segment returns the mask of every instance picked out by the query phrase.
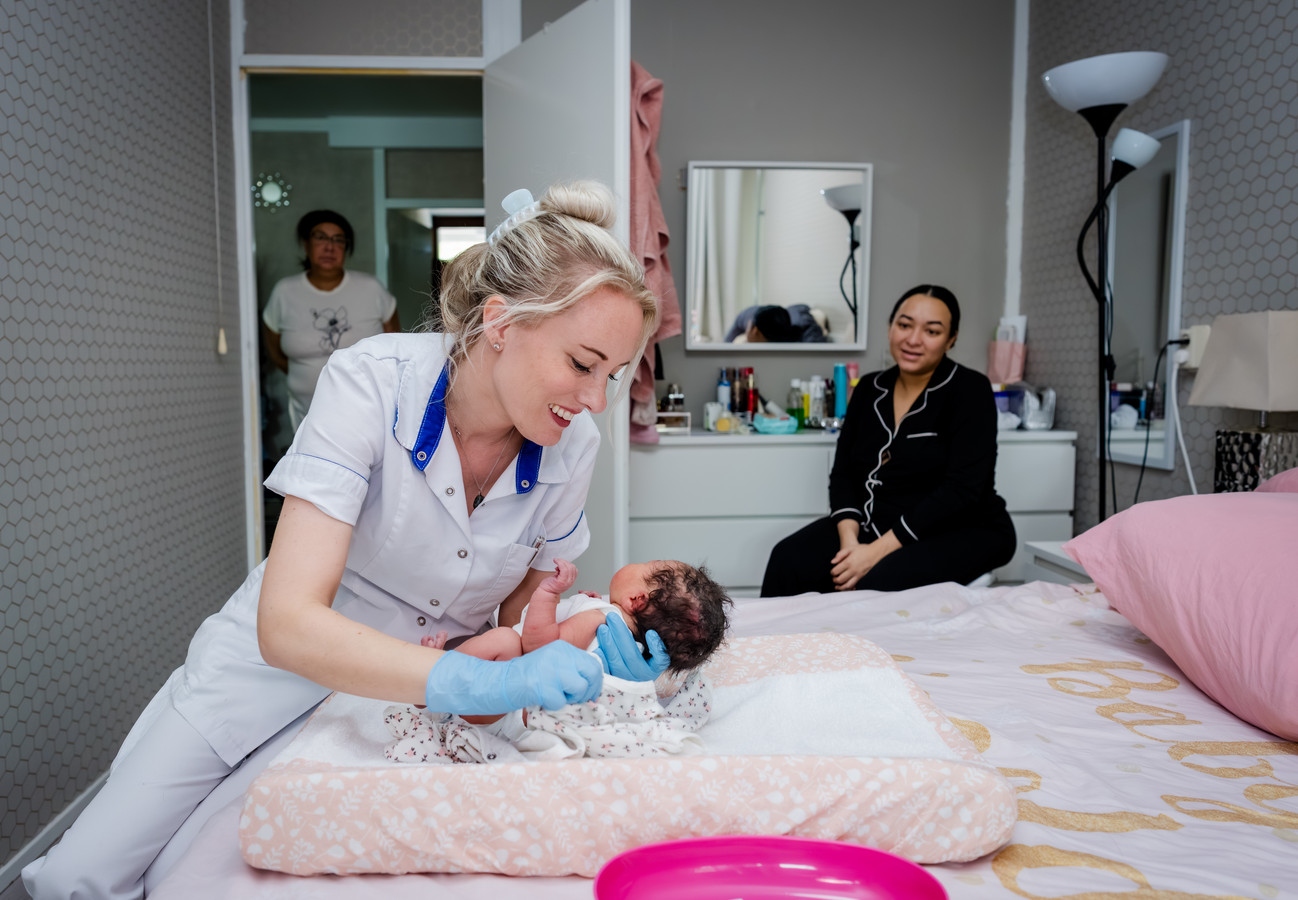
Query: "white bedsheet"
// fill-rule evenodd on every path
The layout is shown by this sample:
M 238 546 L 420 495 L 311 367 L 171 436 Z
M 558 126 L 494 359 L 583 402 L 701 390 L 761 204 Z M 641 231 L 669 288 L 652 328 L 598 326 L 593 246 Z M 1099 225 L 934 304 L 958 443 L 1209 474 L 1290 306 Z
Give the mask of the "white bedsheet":
M 1298 898 L 1298 748 L 1240 721 L 1198 691 L 1163 654 L 1092 590 L 1037 583 L 1010 588 L 970 589 L 948 584 L 893 594 L 862 592 L 737 602 L 734 620 L 738 635 L 776 634 L 817 629 L 863 635 L 886 649 L 1019 790 L 1020 819 L 1009 846 L 976 862 L 930 866 L 954 900 L 1075 897 L 1156 900 L 1245 897 L 1279 900 Z M 474 897 L 590 900 L 591 881 L 578 877 L 513 879 L 489 875 L 425 875 L 304 878 L 252 870 L 238 858 L 236 803 L 212 818 L 188 854 L 151 896 L 157 898 L 337 898 Z

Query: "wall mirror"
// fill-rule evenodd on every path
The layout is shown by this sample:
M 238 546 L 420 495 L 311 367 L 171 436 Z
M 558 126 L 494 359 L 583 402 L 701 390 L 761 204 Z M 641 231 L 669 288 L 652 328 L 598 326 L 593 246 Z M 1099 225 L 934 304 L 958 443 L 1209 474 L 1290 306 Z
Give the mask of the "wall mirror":
M 1110 347 L 1115 360 L 1117 389 L 1111 396 L 1110 453 L 1112 460 L 1172 471 L 1175 462 L 1176 422 L 1167 418 L 1166 392 L 1174 365 L 1172 347 L 1160 357 L 1159 352 L 1166 342 L 1180 337 L 1190 124 L 1188 119 L 1149 133 L 1162 144 L 1154 160 L 1132 173 L 1116 187 L 1110 201 L 1110 244 L 1108 255 L 1114 302 Z
M 869 258 L 872 193 L 872 165 L 858 163 L 689 162 L 686 243 L 686 350 L 864 350 L 868 308 Z

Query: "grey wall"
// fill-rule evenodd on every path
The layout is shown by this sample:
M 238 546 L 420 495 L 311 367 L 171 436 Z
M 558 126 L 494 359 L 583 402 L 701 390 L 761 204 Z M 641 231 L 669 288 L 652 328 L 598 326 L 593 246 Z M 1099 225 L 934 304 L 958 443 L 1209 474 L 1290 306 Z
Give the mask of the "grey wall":
M 0 685 L 4 689 L 0 712 L 0 858 L 8 860 L 107 767 L 115 748 L 146 701 L 181 660 L 196 625 L 222 602 L 245 574 L 242 422 L 226 4 L 206 3 L 141 0 L 128 4 L 0 0 L 0 113 L 5 119 L 0 141 L 0 392 L 4 438 L 0 442 Z M 230 353 L 217 356 L 217 328 L 226 329 Z
M 1013 27 L 1013 0 L 921 0 L 904 4 L 879 0 L 811 0 L 795 4 L 770 0 L 656 0 L 632 3 L 632 57 L 665 84 L 658 150 L 664 174 L 660 194 L 671 235 L 670 264 L 684 302 L 686 194 L 677 186 L 677 173 L 691 160 L 844 161 L 875 164 L 868 347 L 865 354 L 685 352 L 683 336 L 663 343 L 665 382 L 681 383 L 696 420 L 701 421 L 703 402 L 713 398 L 718 366 L 754 365 L 762 392 L 782 404 L 791 378 L 831 374 L 833 363 L 856 359 L 864 372 L 891 364 L 886 354 L 886 316 L 903 290 L 922 282 L 946 284 L 960 297 L 966 320 L 954 357 L 980 370 L 986 369 L 986 345 L 1003 310 Z M 525 0 L 523 35 L 575 4 Z
M 1149 0 L 1136 4 L 1109 0 L 1086 3 L 1037 2 L 1031 5 L 1022 309 L 1029 319 L 1028 381 L 1058 388 L 1057 426 L 1079 431 L 1076 531 L 1084 530 L 1098 519 L 1098 469 L 1095 457 L 1096 330 L 1094 305 L 1077 265 L 1074 249 L 1078 231 L 1095 196 L 1095 139 L 1088 125 L 1050 100 L 1039 80 L 1045 70 L 1071 60 L 1119 50 L 1157 50 L 1170 54 L 1169 67 L 1151 93 L 1124 112 L 1115 125 L 1151 131 L 1184 118 L 1191 119 L 1190 173 L 1183 309 L 1184 324 L 1210 324 L 1217 314 L 1298 307 L 1298 232 L 1298 170 L 1293 165 L 1298 146 L 1298 80 L 1296 76 L 1298 13 L 1293 0 Z M 1256 424 L 1255 412 L 1185 406 L 1194 377 L 1187 372 L 1179 391 L 1191 468 L 1200 491 L 1211 492 L 1215 430 Z M 1146 471 L 1141 488 L 1141 501 L 1190 493 L 1184 463 L 1179 453 L 1175 472 Z M 1140 468 L 1116 464 L 1118 508 L 1130 506 Z M 1298 415 L 1273 415 L 1272 425 L 1298 427 Z

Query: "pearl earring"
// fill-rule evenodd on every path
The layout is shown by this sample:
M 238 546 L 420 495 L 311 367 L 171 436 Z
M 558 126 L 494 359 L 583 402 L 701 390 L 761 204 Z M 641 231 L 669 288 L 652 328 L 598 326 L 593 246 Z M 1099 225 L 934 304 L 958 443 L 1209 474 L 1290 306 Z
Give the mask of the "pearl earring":
M 501 351 L 501 345 L 497 343 L 498 344 L 493 344 L 493 348 L 497 351 Z

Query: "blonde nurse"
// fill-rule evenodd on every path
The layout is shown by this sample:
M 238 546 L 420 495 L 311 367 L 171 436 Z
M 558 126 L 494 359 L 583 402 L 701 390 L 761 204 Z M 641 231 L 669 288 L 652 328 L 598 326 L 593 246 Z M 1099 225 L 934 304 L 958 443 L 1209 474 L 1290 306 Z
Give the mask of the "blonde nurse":
M 310 411 L 266 485 L 286 498 L 268 559 L 195 635 L 186 658 L 129 733 L 104 787 L 50 853 L 23 871 L 32 898 L 139 898 L 147 869 L 205 798 L 271 737 L 334 690 L 468 714 L 500 713 L 536 704 L 551 708 L 596 697 L 602 684 L 601 659 L 560 641 L 504 663 L 420 646 L 421 639 L 445 630 L 450 644 L 488 628 L 498 606 L 519 609 L 561 558 L 576 558 L 590 541 L 583 509 L 600 438 L 590 414 L 604 410 L 612 382 L 634 366 L 656 322 L 656 301 L 644 286 L 639 265 L 609 232 L 614 208 L 610 192 L 594 183 L 552 187 L 538 203 L 516 192 L 506 199 L 510 216 L 485 243 L 464 252 L 445 270 L 439 304 L 444 333 L 383 334 L 334 353 L 322 373 Z M 619 677 L 651 679 L 668 666 L 665 652 L 645 662 L 620 616 L 610 616 L 600 635 L 603 666 Z

